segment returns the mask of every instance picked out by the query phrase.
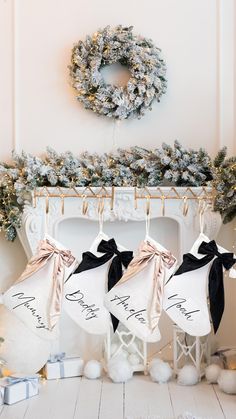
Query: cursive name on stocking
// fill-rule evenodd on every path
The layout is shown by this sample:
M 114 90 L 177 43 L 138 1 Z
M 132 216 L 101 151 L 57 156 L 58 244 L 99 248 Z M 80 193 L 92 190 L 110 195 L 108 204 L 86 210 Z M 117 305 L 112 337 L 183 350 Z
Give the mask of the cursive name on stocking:
M 98 318 L 97 314 L 96 314 L 100 309 L 101 308 L 97 307 L 96 306 L 94 303 L 89 305 L 84 300 L 84 293 L 80 291 L 82 290 L 78 290 L 70 294 L 66 294 L 65 298 L 69 301 L 73 302 L 77 302 L 81 307 L 81 312 L 84 313 L 85 313 L 85 320 L 90 320 L 94 318 Z
M 146 324 L 146 321 L 142 314 L 144 312 L 146 312 L 146 309 L 138 310 L 138 311 L 133 308 L 130 308 L 129 303 L 129 302 L 130 296 L 122 296 L 115 295 L 115 297 L 109 301 L 112 302 L 116 302 L 117 307 L 118 306 L 121 305 L 124 309 L 124 310 L 128 312 L 129 314 L 126 319 L 127 320 L 128 320 L 133 317 L 137 319 L 141 324 Z
M 13 298 L 20 302 L 20 303 L 14 306 L 13 309 L 14 310 L 20 307 L 25 307 L 37 321 L 38 323 L 36 326 L 36 328 L 50 330 L 45 324 L 43 321 L 42 316 L 39 314 L 37 314 L 37 309 L 30 304 L 33 300 L 34 302 L 36 298 L 34 297 L 29 297 L 25 296 L 24 292 L 20 292 L 22 293 L 18 293 L 11 296 Z
M 175 302 L 165 309 L 167 311 L 173 307 L 174 307 L 179 310 L 182 315 L 186 317 L 187 321 L 193 321 L 194 319 L 192 318 L 195 313 L 200 312 L 200 310 L 199 309 L 191 311 L 187 311 L 189 310 L 183 305 L 188 301 L 184 298 L 178 297 L 178 294 L 175 294 L 169 297 L 168 296 L 168 300 Z

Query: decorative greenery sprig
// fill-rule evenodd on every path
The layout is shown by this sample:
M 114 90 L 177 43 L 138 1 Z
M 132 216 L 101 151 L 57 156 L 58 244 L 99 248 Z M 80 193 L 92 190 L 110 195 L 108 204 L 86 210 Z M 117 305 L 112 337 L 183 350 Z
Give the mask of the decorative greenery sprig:
M 230 222 L 236 215 L 236 157 L 233 157 L 226 159 L 226 147 L 219 152 L 214 161 L 214 174 L 213 185 L 216 190 L 216 196 L 214 206 L 215 211 L 219 211 L 221 213 L 224 223 Z
M 21 156 L 13 153 L 13 162 L 9 165 L 4 163 L 0 164 L 0 230 L 4 231 L 7 239 L 13 241 L 17 235 L 16 230 L 21 224 L 21 218 L 24 202 L 31 202 L 31 194 L 35 187 L 48 186 L 77 187 L 86 186 L 170 186 L 212 186 L 216 188 L 215 210 L 221 212 L 224 222 L 230 221 L 236 214 L 236 203 L 235 178 L 236 157 L 226 159 L 226 149 L 221 150 L 213 162 L 207 152 L 202 149 L 196 151 L 182 146 L 179 142 L 175 140 L 174 147 L 164 144 L 158 149 L 148 150 L 137 146 L 130 149 L 121 149 L 114 153 L 107 153 L 100 155 L 86 152 L 77 157 L 70 152 L 60 154 L 51 149 L 47 149 L 46 155 L 41 158 L 22 152 Z

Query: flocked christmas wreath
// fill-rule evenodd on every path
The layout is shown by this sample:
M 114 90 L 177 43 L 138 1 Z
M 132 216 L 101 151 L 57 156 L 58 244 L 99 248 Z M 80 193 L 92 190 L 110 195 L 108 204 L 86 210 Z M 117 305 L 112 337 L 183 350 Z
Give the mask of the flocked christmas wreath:
M 83 104 L 86 109 L 90 109 L 99 115 L 103 115 L 117 119 L 139 118 L 145 113 L 146 109 L 150 109 L 154 100 L 159 101 L 161 96 L 166 90 L 166 66 L 160 55 L 160 49 L 155 46 L 152 40 L 139 36 L 133 34 L 133 27 L 125 27 L 119 26 L 112 28 L 108 26 L 103 29 L 96 32 L 91 37 L 87 36 L 84 42 L 80 41 L 73 47 L 70 71 L 72 85 L 76 91 L 78 100 Z M 114 64 L 119 63 L 125 66 L 129 69 L 131 76 L 126 86 L 122 87 L 106 83 L 100 71 L 103 66 Z

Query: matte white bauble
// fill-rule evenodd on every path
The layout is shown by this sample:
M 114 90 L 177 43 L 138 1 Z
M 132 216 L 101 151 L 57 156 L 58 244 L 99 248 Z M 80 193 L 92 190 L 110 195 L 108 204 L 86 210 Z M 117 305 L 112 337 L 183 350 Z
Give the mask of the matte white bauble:
M 6 308 L 2 305 L 0 308 L 0 336 L 5 339 L 0 348 L 0 358 L 4 359 L 7 363 L 6 367 L 13 373 L 33 374 L 39 371 L 46 363 L 50 353 L 52 342 L 44 339 L 40 338 L 24 325 L 25 324 Z
M 83 374 L 86 378 L 91 379 L 96 379 L 101 377 L 102 370 L 102 366 L 100 362 L 96 360 L 91 360 L 87 362 L 84 368 L 84 370 Z
M 195 366 L 193 365 L 188 365 L 188 364 L 184 366 L 180 370 L 178 374 L 178 376 L 177 383 L 181 385 L 194 385 L 198 383 L 200 378 L 197 370 Z
M 136 354 L 137 350 L 137 345 L 138 347 L 137 342 L 136 345 L 133 343 L 132 343 L 128 346 L 127 351 L 131 354 Z
M 212 364 L 208 366 L 207 366 L 205 370 L 205 374 L 206 380 L 210 383 L 217 383 L 217 381 L 219 377 L 221 370 L 222 370 L 220 366 L 216 364 Z
M 125 348 L 123 348 L 118 352 L 117 356 L 123 357 L 127 359 L 129 354 Z
M 137 354 L 133 353 L 130 353 L 128 357 L 128 359 L 129 363 L 133 366 L 140 364 L 140 358 Z
M 218 380 L 218 382 L 220 389 L 224 392 L 228 394 L 236 394 L 236 371 L 234 370 L 222 370 L 220 373 Z
M 168 382 L 171 378 L 173 374 L 173 372 L 169 364 L 158 358 L 154 358 L 151 362 L 150 364 L 149 371 L 151 378 L 154 382 L 163 383 L 164 383 Z
M 128 361 L 125 357 L 119 355 L 115 357 L 110 359 L 108 362 L 107 369 L 108 375 L 111 379 L 113 382 L 117 383 L 126 382 L 131 379 L 133 375 L 133 371 L 132 367 Z

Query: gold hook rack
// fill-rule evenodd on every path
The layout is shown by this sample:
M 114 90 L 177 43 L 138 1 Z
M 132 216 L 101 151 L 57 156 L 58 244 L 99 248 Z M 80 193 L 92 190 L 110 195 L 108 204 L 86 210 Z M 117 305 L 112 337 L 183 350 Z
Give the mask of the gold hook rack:
M 166 200 L 180 200 L 182 203 L 183 216 L 187 216 L 189 207 L 189 201 L 194 200 L 198 202 L 198 206 L 199 212 L 204 211 L 205 206 L 213 203 L 214 197 L 214 192 L 211 188 L 203 187 L 196 188 L 186 187 L 176 188 L 178 187 L 153 187 L 149 189 L 148 187 L 139 188 L 135 187 L 134 190 L 134 201 L 135 209 L 137 209 L 138 201 L 144 199 L 148 202 L 149 212 L 150 210 L 151 200 L 156 199 L 161 201 L 161 210 L 163 217 L 165 214 Z M 49 187 L 45 186 L 41 188 L 35 189 L 33 193 L 33 204 L 35 208 L 37 205 L 37 199 L 44 198 L 46 211 L 48 213 L 50 209 L 50 198 L 61 198 L 61 211 L 63 215 L 65 208 L 67 198 L 78 198 L 82 199 L 82 210 L 83 216 L 87 214 L 90 199 L 98 199 L 98 210 L 101 211 L 101 203 L 104 208 L 105 200 L 110 200 L 110 209 L 114 210 L 115 187 L 93 187 L 89 186 L 82 188 L 73 187 L 69 188 L 57 186 L 55 187 Z
M 166 200 L 181 200 L 183 203 L 183 215 L 187 217 L 189 207 L 188 202 L 190 200 L 194 200 L 198 202 L 199 210 L 201 212 L 204 204 L 212 204 L 214 197 L 214 191 L 210 190 L 206 187 L 198 187 L 199 191 L 195 191 L 190 187 L 181 187 L 181 193 L 174 187 L 160 187 L 154 188 L 150 191 L 148 187 L 139 188 L 135 187 L 134 190 L 134 205 L 137 210 L 137 204 L 139 199 L 150 199 L 148 200 L 156 199 L 161 201 L 161 208 L 162 216 L 166 215 L 165 214 L 165 208 Z
M 69 188 L 64 188 L 59 186 L 53 187 L 49 187 L 45 186 L 40 189 L 35 189 L 33 193 L 33 206 L 36 207 L 37 205 L 37 199 L 43 198 L 45 199 L 46 213 L 48 213 L 50 204 L 49 205 L 50 198 L 61 198 L 61 211 L 64 215 L 65 203 L 66 198 L 79 198 L 83 200 L 82 209 L 83 215 L 86 215 L 88 208 L 88 201 L 91 199 L 97 199 L 100 206 L 101 201 L 105 203 L 105 199 L 110 199 L 110 208 L 112 211 L 114 207 L 115 189 L 114 187 L 109 188 L 110 192 L 105 186 L 99 187 L 85 187 L 80 193 L 75 187 Z

